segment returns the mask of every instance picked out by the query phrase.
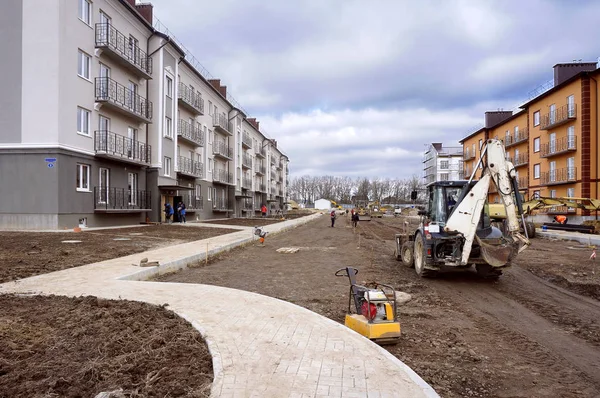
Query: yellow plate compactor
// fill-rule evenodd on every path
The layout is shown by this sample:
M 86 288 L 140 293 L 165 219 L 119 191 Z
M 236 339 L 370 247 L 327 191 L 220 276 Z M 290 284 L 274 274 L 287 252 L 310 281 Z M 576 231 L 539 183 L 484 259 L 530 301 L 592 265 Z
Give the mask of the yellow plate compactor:
M 350 281 L 350 289 L 348 311 L 345 317 L 345 325 L 360 334 L 379 344 L 396 344 L 400 338 L 401 332 L 400 324 L 396 315 L 396 295 L 395 290 L 390 286 L 376 283 L 375 288 L 370 288 L 356 284 L 356 277 L 358 270 L 351 267 L 347 267 L 338 270 L 335 275 L 341 277 L 347 276 Z M 356 311 L 353 311 L 353 303 Z

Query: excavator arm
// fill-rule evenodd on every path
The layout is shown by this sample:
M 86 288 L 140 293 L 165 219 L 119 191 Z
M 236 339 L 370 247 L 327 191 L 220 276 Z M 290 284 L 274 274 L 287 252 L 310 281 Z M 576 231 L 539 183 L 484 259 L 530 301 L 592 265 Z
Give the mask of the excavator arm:
M 481 157 L 469 180 L 463 189 L 455 207 L 446 222 L 445 231 L 449 233 L 461 233 L 465 240 L 462 251 L 461 264 L 466 266 L 475 240 L 480 245 L 484 259 L 491 265 L 496 267 L 505 265 L 517 254 L 530 245 L 529 239 L 521 234 L 518 215 L 522 216 L 522 209 L 519 194 L 513 196 L 513 192 L 518 192 L 513 164 L 506 160 L 504 147 L 501 141 L 494 139 L 489 139 L 483 149 Z M 500 195 L 506 211 L 509 235 L 504 243 L 492 245 L 487 243 L 478 237 L 476 233 L 487 198 L 489 188 L 491 181 L 495 184 Z M 470 189 L 471 183 L 480 165 L 484 165 L 482 178 Z

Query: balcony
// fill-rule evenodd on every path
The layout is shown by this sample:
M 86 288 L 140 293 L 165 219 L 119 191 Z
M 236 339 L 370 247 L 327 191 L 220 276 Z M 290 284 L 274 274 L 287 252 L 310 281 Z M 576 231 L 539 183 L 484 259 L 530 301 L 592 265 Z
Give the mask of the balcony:
M 200 162 L 192 160 L 192 159 L 180 156 L 178 158 L 178 168 L 177 173 L 185 175 L 190 177 L 199 178 L 203 176 L 203 164 Z
M 242 159 L 242 168 L 251 169 L 252 169 L 252 157 L 246 153 L 244 153 Z
M 194 146 L 198 146 L 202 147 L 205 143 L 205 139 L 204 135 L 202 131 L 199 127 L 194 126 L 188 122 L 182 119 L 179 119 L 178 126 L 177 130 L 179 139 L 180 139 Z
M 203 196 L 196 196 L 195 193 L 185 193 L 182 195 L 182 201 L 186 207 L 186 212 L 189 213 L 195 212 L 203 209 Z
M 547 130 L 564 124 L 576 119 L 576 104 L 569 105 L 567 104 L 546 115 L 542 116 L 540 124 L 540 130 Z
M 553 141 L 546 143 L 542 144 L 541 149 L 541 157 L 546 158 L 566 153 L 573 152 L 577 150 L 576 140 L 577 136 L 568 136 L 566 137 L 562 137 Z
M 528 184 L 529 180 L 528 176 L 524 176 L 526 177 L 519 177 L 517 180 L 517 182 L 519 190 L 528 188 Z
M 526 129 L 519 130 L 518 133 L 509 135 L 505 137 L 505 143 L 504 141 L 505 148 L 508 148 L 515 145 L 525 142 L 529 139 L 528 128 L 524 128 Z
M 463 158 L 464 161 L 468 161 L 476 158 L 474 153 L 472 154 L 468 151 L 464 153 Z
M 514 157 L 513 162 L 514 167 L 518 167 L 526 165 L 529 163 L 529 158 L 528 153 L 521 153 Z
M 255 148 L 255 154 L 256 156 L 264 159 L 265 157 L 266 159 L 266 152 L 265 148 Z
M 576 171 L 576 167 L 569 167 L 549 171 L 541 174 L 541 185 L 555 185 L 572 183 L 576 181 L 577 175 Z
M 252 179 L 247 177 L 244 177 L 242 180 L 242 188 L 250 190 L 252 189 Z
M 225 142 L 221 141 L 215 141 L 213 144 L 213 154 L 215 157 L 224 159 L 229 161 L 233 159 L 233 148 L 226 145 Z
M 276 164 L 276 162 L 274 158 L 272 156 L 270 160 L 270 165 L 273 166 L 277 165 Z
M 227 212 L 232 210 L 228 200 L 225 198 L 213 198 L 213 211 L 216 212 Z
M 137 46 L 130 42 L 129 38 L 117 30 L 109 23 L 97 23 L 95 26 L 95 47 L 120 64 L 138 76 L 147 79 L 151 79 L 152 69 L 152 58 L 148 57 L 146 53 Z
M 252 139 L 248 133 L 244 133 L 242 137 L 242 147 L 249 149 L 253 148 L 252 147 Z
M 108 158 L 121 161 L 128 163 L 140 165 L 149 165 L 151 162 L 151 146 L 149 145 L 109 131 L 95 131 L 94 142 L 94 148 L 96 156 Z
M 283 170 L 283 162 L 280 160 L 277 165 L 277 169 L 279 170 Z
M 277 191 L 277 196 L 282 197 L 283 197 L 283 189 L 282 191 L 281 189 Z
M 185 107 L 195 115 L 204 115 L 204 101 L 201 94 L 179 81 L 178 90 L 178 97 L 179 103 Z
M 109 106 L 119 112 L 145 123 L 150 123 L 152 118 L 152 103 L 132 90 L 107 77 L 97 77 L 95 80 L 95 102 Z
M 213 182 L 222 184 L 233 185 L 234 183 L 233 174 L 221 169 L 217 169 L 213 170 Z
M 267 193 L 266 186 L 266 184 L 262 183 L 258 183 L 260 184 L 256 184 L 256 190 L 259 192 L 263 193 Z
M 245 199 L 247 200 L 243 200 L 241 204 L 241 210 L 245 212 L 251 212 L 255 210 L 255 207 L 253 202 L 252 199 Z M 259 209 L 260 211 L 260 207 L 259 205 Z
M 257 165 L 255 172 L 258 175 L 264 176 L 266 173 L 266 167 L 263 165 Z
M 561 214 L 566 215 L 571 214 L 575 214 L 577 213 L 577 209 L 572 207 L 564 206 L 551 206 L 553 207 L 537 209 L 537 212 L 541 214 L 553 215 L 557 215 Z
M 276 189 L 273 187 L 272 186 L 270 190 L 271 196 L 275 196 L 276 192 Z
M 151 211 L 151 195 L 149 191 L 135 190 L 131 190 L 124 188 L 118 188 L 102 187 L 96 186 L 94 189 L 94 199 L 95 197 L 94 211 L 101 213 L 138 213 L 147 211 Z
M 213 126 L 215 130 L 215 131 L 231 136 L 234 134 L 230 131 L 230 126 L 227 118 L 225 114 L 219 114 L 221 115 L 214 114 L 212 118 L 213 120 Z

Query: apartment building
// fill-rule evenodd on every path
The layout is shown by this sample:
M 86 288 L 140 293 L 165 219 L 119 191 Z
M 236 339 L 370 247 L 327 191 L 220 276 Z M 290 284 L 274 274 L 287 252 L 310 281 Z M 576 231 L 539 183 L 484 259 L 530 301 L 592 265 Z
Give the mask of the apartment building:
M 255 215 L 257 207 L 254 203 L 260 184 L 254 185 L 244 165 L 253 164 L 263 155 L 249 152 L 255 140 L 267 159 L 284 159 L 285 169 L 289 160 L 260 129 L 257 120 L 248 118 L 231 100 L 220 80 L 203 75 L 175 38 L 153 27 L 153 5 L 136 4 L 134 0 L 81 0 L 55 2 L 25 0 L 21 2 L 3 2 L 0 6 L 0 22 L 6 38 L 0 45 L 3 53 L 1 81 L 5 89 L 0 112 L 0 228 L 47 229 L 134 224 L 139 222 L 164 220 L 163 204 L 185 202 L 189 220 Z M 259 201 L 271 201 L 273 208 L 284 208 L 286 189 L 278 174 L 264 173 L 263 185 L 281 184 L 282 190 L 260 192 Z
M 476 151 L 482 141 L 491 138 L 502 139 L 505 145 L 507 158 L 514 164 L 520 191 L 526 199 L 537 197 L 572 197 L 599 198 L 598 176 L 600 175 L 598 157 L 600 142 L 598 138 L 598 92 L 596 80 L 599 70 L 596 63 L 579 63 L 558 64 L 554 66 L 554 78 L 550 87 L 521 105 L 517 112 L 486 112 L 486 122 L 485 126 L 461 140 L 465 151 L 465 174 L 473 170 Z M 545 211 L 550 216 L 557 214 L 590 215 L 575 209 L 558 206 Z M 490 201 L 497 202 L 501 200 L 493 188 L 490 193 Z
M 458 180 L 463 179 L 463 147 L 443 147 L 443 143 L 431 143 L 428 147 L 424 155 L 423 162 L 423 184 L 428 184 L 435 181 Z

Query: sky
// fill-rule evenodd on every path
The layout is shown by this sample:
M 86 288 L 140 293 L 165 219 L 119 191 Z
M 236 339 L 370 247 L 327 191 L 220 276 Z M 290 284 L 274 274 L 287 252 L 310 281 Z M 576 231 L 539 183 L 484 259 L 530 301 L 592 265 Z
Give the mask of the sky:
M 290 159 L 291 177 L 325 175 L 378 178 L 407 178 L 422 174 L 422 157 L 429 143 L 437 142 L 453 146 L 484 122 L 484 112 L 499 109 L 510 110 L 523 103 L 536 88 L 552 79 L 554 64 L 576 60 L 596 62 L 600 54 L 596 38 L 600 36 L 600 2 L 591 0 L 566 1 L 550 0 L 418 0 L 362 0 L 150 0 L 154 5 L 154 13 L 214 77 L 219 79 L 247 112 L 260 121 L 261 128 Z

